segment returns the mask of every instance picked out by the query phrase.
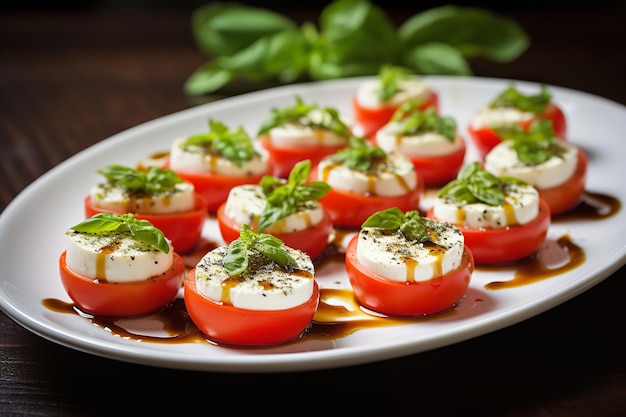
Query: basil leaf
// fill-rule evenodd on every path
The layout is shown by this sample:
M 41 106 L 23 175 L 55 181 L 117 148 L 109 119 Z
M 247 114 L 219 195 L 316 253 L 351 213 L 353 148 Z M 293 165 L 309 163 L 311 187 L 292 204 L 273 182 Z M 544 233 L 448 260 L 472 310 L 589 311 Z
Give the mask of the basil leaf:
M 157 167 L 152 167 L 146 172 L 137 170 L 133 168 L 115 164 L 104 167 L 96 172 L 104 176 L 109 184 L 123 188 L 130 194 L 135 195 L 146 195 L 151 196 L 167 192 L 173 191 L 176 185 L 183 182 L 177 173 L 171 170 Z
M 205 133 L 193 135 L 187 138 L 182 145 L 183 149 L 189 149 L 193 147 L 198 147 L 203 148 L 204 152 L 210 155 L 216 155 L 226 159 L 241 167 L 244 163 L 249 161 L 259 154 L 255 147 L 251 138 L 241 125 L 235 128 L 230 128 L 223 123 L 213 119 L 209 119 L 209 131 Z
M 427 43 L 419 44 L 408 47 L 402 58 L 404 63 L 418 73 L 423 74 L 436 74 L 465 76 L 472 75 L 472 71 L 467 61 L 460 50 L 453 46 L 439 42 L 429 42 Z
M 184 83 L 184 92 L 190 95 L 200 95 L 219 90 L 233 80 L 234 76 L 232 71 L 221 68 L 216 62 L 212 62 L 203 65 L 193 72 Z
M 249 262 L 248 257 L 248 245 L 246 241 L 242 239 L 236 239 L 229 244 L 227 250 L 227 254 L 224 256 L 223 263 L 224 268 L 226 269 L 230 276 L 234 276 L 241 275 L 248 267 Z
M 418 211 L 414 210 L 404 213 L 396 207 L 377 212 L 372 215 L 362 224 L 362 228 L 370 227 L 371 228 L 378 228 L 391 231 L 399 231 L 405 236 L 407 240 L 419 242 L 426 242 L 430 240 L 430 236 Z
M 479 203 L 480 202 L 495 206 L 505 204 L 504 189 L 506 186 L 506 178 L 502 177 L 497 177 L 482 168 L 479 162 L 474 161 L 461 169 L 457 175 L 456 179 L 451 181 L 439 190 L 437 197 L 442 198 L 447 197 L 451 198 L 455 201 L 467 204 Z
M 550 120 L 536 120 L 531 125 L 529 129 L 525 130 L 521 128 L 496 130 L 504 140 L 511 141 L 513 150 L 515 151 L 519 160 L 528 165 L 537 165 L 542 163 L 554 156 L 558 156 L 564 152 L 564 149 L 560 146 Z
M 398 122 L 400 128 L 398 133 L 402 135 L 415 135 L 430 132 L 434 132 L 439 134 L 454 142 L 456 137 L 457 127 L 456 121 L 452 118 L 439 115 L 437 111 L 431 107 L 421 111 L 419 107 L 419 102 L 408 101 L 403 103 L 394 113 L 391 118 L 391 122 Z
M 356 171 L 365 172 L 369 171 L 376 163 L 385 159 L 386 157 L 386 152 L 378 146 L 368 144 L 364 138 L 350 137 L 349 146 L 338 151 L 330 157 L 333 162 L 345 164 L 348 168 Z
M 377 212 L 368 217 L 361 227 L 372 227 L 385 229 L 390 230 L 397 230 L 401 226 L 405 219 L 404 213 L 397 207 L 392 208 L 388 209 Z
M 541 85 L 541 91 L 537 94 L 530 94 L 526 95 L 522 93 L 513 86 L 509 87 L 500 93 L 490 104 L 490 108 L 506 107 L 510 107 L 537 114 L 542 112 L 550 102 L 552 97 L 545 85 Z

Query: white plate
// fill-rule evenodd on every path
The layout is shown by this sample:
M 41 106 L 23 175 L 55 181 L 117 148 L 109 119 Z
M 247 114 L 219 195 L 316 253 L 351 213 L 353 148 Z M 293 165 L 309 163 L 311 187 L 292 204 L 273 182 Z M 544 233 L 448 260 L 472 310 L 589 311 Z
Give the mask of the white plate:
M 119 338 L 92 324 L 88 318 L 53 311 L 42 304 L 43 299 L 51 298 L 71 302 L 60 283 L 57 262 L 65 244 L 64 230 L 83 216 L 82 200 L 90 186 L 101 179 L 95 170 L 112 163 L 133 165 L 153 152 L 167 150 L 175 137 L 206 131 L 208 118 L 215 118 L 229 125 L 243 125 L 252 135 L 271 108 L 293 104 L 296 93 L 306 101 L 333 106 L 351 115 L 350 100 L 361 78 L 286 86 L 230 98 L 183 111 L 129 129 L 77 154 L 39 178 L 12 201 L 0 217 L 0 235 L 5 243 L 0 255 L 0 307 L 19 324 L 44 338 L 81 351 L 114 359 L 155 366 L 210 371 L 241 372 L 282 372 L 340 367 L 388 359 L 416 353 L 455 343 L 506 327 L 543 312 L 589 289 L 623 265 L 626 257 L 624 230 L 626 210 L 604 220 L 559 222 L 551 226 L 547 239 L 555 240 L 566 234 L 585 251 L 586 261 L 574 270 L 528 285 L 493 291 L 484 288 L 489 282 L 513 279 L 513 271 L 476 271 L 466 296 L 456 309 L 456 313 L 439 319 L 396 326 L 367 329 L 330 341 L 307 341 L 268 349 L 228 349 L 207 343 L 160 344 Z M 624 172 L 623 160 L 626 150 L 623 133 L 626 110 L 624 106 L 589 94 L 551 86 L 555 101 L 561 105 L 568 118 L 569 140 L 586 151 L 590 161 L 586 190 L 626 201 L 626 183 L 616 175 Z M 441 96 L 441 114 L 454 116 L 463 133 L 471 114 L 509 84 L 512 80 L 442 77 L 426 77 Z M 338 282 L 349 287 L 342 268 L 323 268 L 317 275 L 323 288 Z M 518 88 L 537 92 L 538 85 L 516 81 Z M 213 223 L 205 231 L 211 241 L 219 239 Z M 474 159 L 475 152 L 470 144 L 467 160 Z

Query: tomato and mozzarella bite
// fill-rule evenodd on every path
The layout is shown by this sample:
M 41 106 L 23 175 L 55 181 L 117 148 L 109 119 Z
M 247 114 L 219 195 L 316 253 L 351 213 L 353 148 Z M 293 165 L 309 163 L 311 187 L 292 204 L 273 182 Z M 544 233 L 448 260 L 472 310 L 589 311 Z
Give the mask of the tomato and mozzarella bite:
M 151 195 L 145 194 L 131 194 L 127 187 L 114 184 L 108 182 L 98 184 L 91 188 L 90 195 L 92 204 L 102 209 L 118 212 L 129 212 L 147 214 L 166 214 L 189 211 L 193 209 L 195 204 L 195 189 L 192 183 L 186 182 L 182 182 L 174 185 L 173 188 L 160 192 L 158 191 Z
M 426 242 L 408 242 L 404 235 L 396 231 L 390 232 L 383 229 L 365 227 L 360 230 L 356 254 L 358 261 L 373 272 L 390 280 L 402 282 L 409 282 L 426 281 L 459 268 L 462 260 L 464 249 L 464 238 L 460 230 L 453 225 L 424 218 L 425 226 L 430 232 L 430 240 Z
M 393 197 L 405 195 L 418 188 L 418 176 L 412 163 L 407 157 L 396 152 L 386 154 L 384 159 L 372 165 L 371 169 L 364 171 L 354 169 L 343 163 L 334 162 L 332 157 L 325 158 L 318 164 L 318 180 L 328 183 L 333 189 L 365 196 Z
M 66 233 L 67 237 L 66 260 L 68 268 L 76 273 L 88 278 L 110 282 L 132 282 L 146 280 L 161 274 L 169 269 L 173 261 L 173 251 L 170 244 L 170 251 L 166 253 L 136 239 L 129 231 L 118 231 L 113 233 L 101 234 L 86 233 L 70 230 Z
M 249 261 L 251 263 L 250 270 L 237 277 L 232 277 L 223 266 L 224 258 L 227 252 L 227 247 L 223 246 L 212 250 L 203 257 L 196 267 L 196 289 L 206 297 L 216 302 L 231 305 L 237 308 L 249 310 L 285 310 L 303 304 L 312 296 L 314 288 L 314 267 L 310 257 L 303 252 L 284 246 L 283 247 L 288 253 L 297 262 L 297 266 L 286 269 L 275 263 L 264 260 L 259 260 L 253 255 Z
M 224 208 L 224 214 L 234 222 L 239 225 L 244 224 L 249 224 L 253 230 L 257 231 L 259 220 L 267 204 L 267 200 L 260 185 L 241 185 L 233 188 L 230 192 Z M 316 225 L 322 221 L 324 217 L 324 211 L 322 205 L 317 201 L 309 201 L 306 205 L 288 216 L 278 220 L 263 230 L 264 233 L 277 234 L 290 233 L 307 229 Z
M 356 94 L 356 100 L 362 107 L 369 108 L 376 108 L 381 106 L 398 108 L 402 103 L 409 101 L 417 101 L 424 102 L 432 93 L 432 88 L 425 80 L 416 75 L 412 75 L 405 78 L 399 79 L 396 92 L 386 99 L 381 101 L 381 91 L 383 88 L 383 82 L 378 78 L 367 80 L 362 83 L 358 88 Z

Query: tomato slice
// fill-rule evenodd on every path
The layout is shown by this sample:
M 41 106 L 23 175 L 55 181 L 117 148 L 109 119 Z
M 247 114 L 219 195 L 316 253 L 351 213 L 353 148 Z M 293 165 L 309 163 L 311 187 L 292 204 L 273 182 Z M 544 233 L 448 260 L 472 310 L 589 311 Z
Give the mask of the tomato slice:
M 136 218 L 149 221 L 157 228 L 161 230 L 167 238 L 171 240 L 173 248 L 179 253 L 187 253 L 194 249 L 201 237 L 201 235 L 207 215 L 207 205 L 205 200 L 201 194 L 195 193 L 195 202 L 193 210 L 185 212 L 166 214 L 148 214 L 134 213 Z M 98 213 L 106 212 L 111 213 L 124 214 L 123 212 L 100 208 L 94 205 L 90 197 L 88 195 L 84 200 L 84 208 L 86 217 L 89 218 Z
M 190 318 L 207 338 L 215 342 L 243 346 L 263 346 L 280 344 L 296 339 L 304 332 L 311 322 L 318 307 L 320 293 L 318 284 L 314 281 L 314 291 L 309 300 L 303 304 L 289 309 L 264 311 L 240 309 L 230 305 L 214 301 L 199 293 L 196 286 L 195 268 L 187 273 L 184 283 L 184 299 Z
M 311 166 L 316 166 L 322 158 L 335 153 L 339 150 L 344 148 L 348 144 L 333 146 L 301 147 L 285 147 L 273 146 L 268 136 L 263 136 L 259 138 L 260 145 L 268 152 L 269 156 L 270 164 L 272 168 L 272 175 L 282 178 L 287 178 L 295 165 L 299 162 L 308 159 L 311 161 Z
M 546 202 L 550 208 L 552 216 L 560 214 L 569 210 L 579 203 L 582 196 L 585 190 L 586 175 L 588 162 L 585 153 L 579 149 L 578 152 L 578 162 L 577 167 L 573 175 L 564 183 L 554 187 L 538 189 L 540 195 Z
M 514 262 L 531 255 L 538 249 L 545 240 L 551 221 L 550 209 L 547 203 L 540 198 L 539 212 L 537 217 L 529 223 L 509 227 L 488 229 L 484 228 L 475 229 L 458 226 L 464 235 L 465 243 L 471 250 L 476 264 L 494 264 Z M 434 214 L 434 209 L 430 208 L 426 216 L 432 219 L 439 220 Z
M 66 262 L 66 253 L 64 250 L 59 259 L 59 264 L 61 280 L 64 287 L 69 296 L 80 310 L 90 314 L 101 316 L 126 317 L 144 315 L 156 312 L 174 300 L 183 282 L 185 275 L 185 267 L 183 258 L 177 253 L 173 253 L 173 262 L 171 266 L 165 273 L 142 281 L 134 282 L 114 283 L 85 277 L 68 269 Z
M 424 184 L 419 177 L 417 187 L 405 195 L 393 197 L 385 197 L 357 194 L 344 191 L 333 188 L 323 197 L 319 200 L 329 215 L 334 226 L 339 226 L 351 228 L 360 228 L 362 223 L 373 213 L 394 207 L 398 207 L 404 212 L 411 210 L 417 210 L 420 199 L 424 191 Z M 309 178 L 317 178 L 316 169 L 311 172 Z
M 355 131 L 359 131 L 357 135 L 372 139 L 377 131 L 389 121 L 394 113 L 399 107 L 399 105 L 393 106 L 368 107 L 362 106 L 355 95 L 352 100 L 352 105 L 355 117 L 356 125 Z M 437 93 L 431 92 L 418 109 L 423 110 L 429 107 L 434 107 L 438 112 L 439 108 L 439 98 Z
M 466 246 L 463 254 L 462 261 L 458 268 L 446 274 L 426 281 L 412 282 L 400 282 L 387 279 L 373 272 L 358 261 L 356 254 L 358 243 L 358 234 L 350 240 L 346 249 L 346 272 L 357 299 L 364 306 L 376 312 L 389 315 L 426 315 L 441 312 L 450 308 L 459 302 L 467 291 L 474 268 L 474 263 L 471 250 Z
M 417 171 L 419 176 L 426 186 L 434 186 L 449 182 L 450 180 L 455 179 L 464 162 L 466 151 L 466 146 L 465 141 L 461 138 L 457 138 L 462 142 L 462 146 L 458 149 L 451 153 L 441 155 L 425 157 L 410 157 Z
M 563 111 L 556 105 L 551 102 L 542 113 L 527 121 L 520 123 L 520 126 L 527 130 L 533 122 L 538 119 L 545 120 L 551 120 L 557 139 L 566 140 L 567 129 L 566 124 L 566 120 Z M 480 158 L 484 160 L 487 153 L 494 147 L 502 141 L 502 139 L 493 128 L 487 127 L 476 129 L 469 125 L 468 131 L 478 152 Z
M 273 235 L 282 240 L 288 246 L 302 251 L 306 253 L 314 260 L 321 255 L 328 245 L 330 235 L 333 229 L 333 225 L 329 216 L 325 211 L 322 221 L 310 228 L 299 231 L 287 233 L 277 233 Z M 218 208 L 217 217 L 219 227 L 223 240 L 228 244 L 239 237 L 241 225 L 236 223 L 224 213 L 225 203 Z

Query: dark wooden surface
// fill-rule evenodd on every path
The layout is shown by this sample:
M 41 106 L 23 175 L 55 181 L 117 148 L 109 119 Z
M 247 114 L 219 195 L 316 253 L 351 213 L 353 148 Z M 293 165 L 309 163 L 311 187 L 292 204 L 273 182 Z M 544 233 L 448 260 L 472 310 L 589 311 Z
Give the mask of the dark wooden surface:
M 227 413 L 260 412 L 310 415 L 543 416 L 626 416 L 626 412 L 625 267 L 590 290 L 538 316 L 502 330 L 444 348 L 379 363 L 321 371 L 280 374 L 230 374 L 173 370 L 120 362 L 83 353 L 53 343 L 27 331 L 0 311 L 0 416 L 91 416 L 139 413 L 210 415 L 218 411 Z M 131 14 L 69 13 L 60 14 L 4 13 L 0 15 L 0 210 L 37 177 L 70 156 L 114 134 L 138 124 L 207 101 L 183 95 L 182 82 L 206 59 L 196 50 L 190 34 L 188 13 Z M 618 7 L 585 10 L 519 11 L 509 14 L 527 29 L 534 43 L 515 63 L 472 62 L 476 75 L 528 80 L 577 89 L 626 104 L 626 12 Z M 317 13 L 293 12 L 297 19 L 316 19 Z M 10 250 L 10 239 L 1 238 L 1 250 Z

